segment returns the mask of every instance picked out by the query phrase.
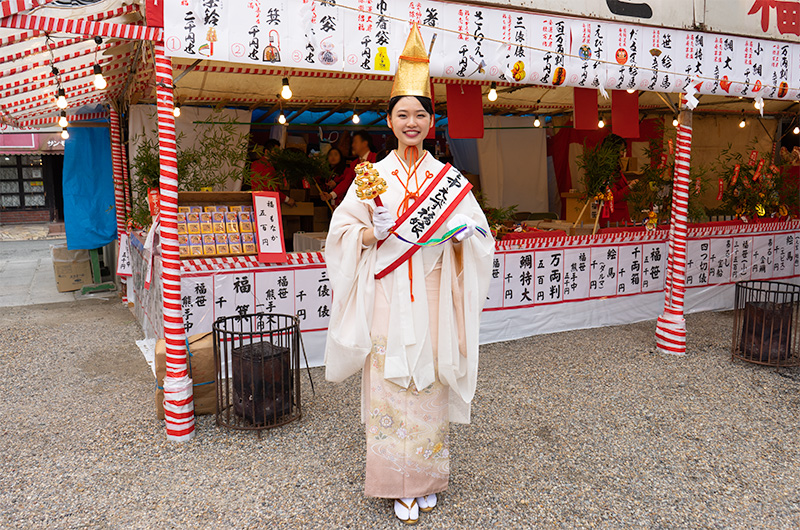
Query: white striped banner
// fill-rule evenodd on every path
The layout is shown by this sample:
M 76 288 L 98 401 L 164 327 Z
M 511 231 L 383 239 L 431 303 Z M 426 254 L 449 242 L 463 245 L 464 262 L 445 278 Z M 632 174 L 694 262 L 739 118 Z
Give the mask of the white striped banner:
M 174 441 L 182 441 L 192 439 L 195 433 L 193 409 L 189 411 L 192 401 L 192 383 L 187 370 L 184 327 L 181 302 L 181 263 L 178 244 L 177 227 L 177 193 L 178 189 L 175 120 L 173 114 L 173 80 L 171 60 L 165 56 L 163 42 L 154 43 L 156 70 L 157 104 L 160 165 L 160 240 L 162 260 L 162 302 L 164 334 L 166 345 L 166 373 L 163 384 L 165 393 L 164 404 L 167 439 Z

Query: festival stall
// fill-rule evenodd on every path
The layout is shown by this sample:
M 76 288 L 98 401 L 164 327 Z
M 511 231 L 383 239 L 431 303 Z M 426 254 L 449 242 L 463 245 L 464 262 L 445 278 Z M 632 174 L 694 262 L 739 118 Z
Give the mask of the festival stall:
M 181 213 L 179 195 L 176 108 L 195 105 L 265 110 L 265 121 L 279 113 L 287 121 L 310 109 L 353 116 L 359 108 L 381 109 L 410 23 L 420 23 L 424 39 L 430 46 L 435 105 L 446 108 L 448 124 L 474 114 L 476 93 L 480 120 L 461 125 L 484 132 L 483 114 L 541 117 L 551 126 L 565 126 L 563 115 L 570 114 L 575 129 L 595 130 L 604 118 L 624 138 L 638 138 L 629 130 L 643 112 L 668 113 L 679 121 L 670 168 L 674 168 L 668 230 L 652 224 L 647 230 L 499 241 L 481 331 L 481 342 L 506 340 L 542 333 L 659 318 L 657 341 L 662 351 L 685 352 L 684 311 L 731 308 L 733 283 L 748 279 L 796 280 L 800 275 L 797 253 L 799 224 L 780 215 L 780 204 L 743 223 L 687 226 L 693 119 L 723 111 L 753 121 L 797 111 L 795 100 L 800 98 L 800 46 L 790 12 L 778 10 L 777 26 L 771 23 L 772 6 L 738 2 L 724 11 L 710 6 L 697 11 L 689 0 L 659 6 L 583 1 L 580 6 L 541 1 L 533 13 L 524 2 L 469 3 L 304 0 L 296 5 L 284 1 L 230 2 L 170 1 L 161 8 L 148 0 L 146 7 L 109 1 L 66 16 L 36 9 L 47 0 L 3 0 L 0 45 L 7 63 L 23 56 L 21 43 L 40 38 L 43 61 L 2 70 L 3 122 L 22 128 L 54 123 L 60 115 L 52 99 L 65 88 L 70 110 L 95 101 L 109 101 L 122 274 L 130 274 L 128 292 L 136 314 L 148 336 L 167 338 L 166 410 L 169 439 L 188 439 L 194 434 L 190 380 L 186 369 L 185 334 L 208 331 L 216 318 L 263 311 L 298 315 L 311 365 L 321 364 L 332 297 L 322 252 L 290 253 L 279 263 L 264 262 L 255 253 L 207 257 L 181 256 Z M 129 230 L 132 200 L 125 147 L 129 105 L 156 103 L 159 159 L 159 228 L 148 233 Z M 108 55 L 109 91 L 98 95 L 82 81 L 95 64 L 79 58 L 94 53 Z M 746 163 L 761 170 L 774 164 L 777 146 Z M 295 97 L 276 95 L 289 82 Z M 736 185 L 720 179 L 720 192 Z M 504 207 L 502 198 L 489 196 L 494 206 Z

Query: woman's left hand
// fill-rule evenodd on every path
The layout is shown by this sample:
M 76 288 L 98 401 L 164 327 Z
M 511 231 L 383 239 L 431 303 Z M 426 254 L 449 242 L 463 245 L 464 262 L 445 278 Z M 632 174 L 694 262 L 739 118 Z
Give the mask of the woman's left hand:
M 455 239 L 460 242 L 474 235 L 477 224 L 473 219 L 463 214 L 455 214 L 447 223 L 447 230 L 449 231 L 463 225 L 463 226 L 467 227 L 455 236 Z

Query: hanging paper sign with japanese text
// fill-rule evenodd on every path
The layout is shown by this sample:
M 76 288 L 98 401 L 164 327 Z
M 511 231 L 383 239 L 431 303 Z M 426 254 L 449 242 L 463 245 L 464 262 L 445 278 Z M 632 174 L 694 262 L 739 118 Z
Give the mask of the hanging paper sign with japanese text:
M 132 267 L 128 235 L 125 233 L 121 233 L 119 237 L 119 247 L 117 265 L 117 275 L 120 276 L 128 277 L 132 276 Z
M 800 2 L 778 2 L 783 31 L 750 32 L 734 35 L 696 31 L 697 24 L 656 24 L 645 17 L 611 16 L 614 21 L 582 18 L 562 5 L 552 13 L 569 13 L 573 16 L 515 11 L 507 8 L 459 4 L 432 0 L 393 2 L 386 0 L 250 0 L 244 3 L 221 0 L 171 0 L 165 3 L 165 47 L 168 55 L 191 59 L 206 59 L 263 66 L 366 74 L 393 75 L 411 23 L 419 23 L 426 46 L 434 42 L 429 62 L 432 77 L 541 85 L 644 90 L 675 93 L 685 91 L 691 83 L 698 86 L 698 93 L 778 99 L 800 98 L 800 44 L 782 38 L 785 32 L 800 31 Z M 714 7 L 727 18 L 736 18 L 732 13 L 755 19 L 748 10 L 774 16 L 773 3 L 752 0 L 752 7 L 737 2 L 730 8 Z M 659 4 L 650 6 L 653 13 L 670 11 Z M 795 26 L 786 23 L 785 17 L 794 17 Z M 634 11 L 647 3 L 630 4 Z M 780 34 L 782 40 L 766 40 Z M 649 25 L 626 21 L 631 18 Z
M 258 255 L 258 261 L 264 263 L 286 263 L 286 251 L 284 242 L 282 221 L 280 211 L 280 200 L 277 192 L 254 192 L 252 195 L 253 199 Z

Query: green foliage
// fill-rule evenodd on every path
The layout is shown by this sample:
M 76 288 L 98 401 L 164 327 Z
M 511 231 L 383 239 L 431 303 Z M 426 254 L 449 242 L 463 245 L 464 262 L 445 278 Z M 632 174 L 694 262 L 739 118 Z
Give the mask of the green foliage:
M 176 138 L 177 154 L 178 187 L 180 191 L 197 191 L 205 187 L 213 188 L 222 186 L 229 180 L 249 182 L 249 163 L 246 158 L 249 134 L 237 132 L 235 120 L 216 113 L 210 116 L 206 122 L 197 123 L 194 130 L 198 132 L 194 146 L 185 146 L 183 133 Z M 138 138 L 139 146 L 131 161 L 131 169 L 135 177 L 132 181 L 134 200 L 132 206 L 132 219 L 138 226 L 148 226 L 151 221 L 147 198 L 147 189 L 158 187 L 160 174 L 158 135 L 155 129 L 149 137 Z
M 662 133 L 651 139 L 645 151 L 646 162 L 637 183 L 629 188 L 628 205 L 631 219 L 637 222 L 646 220 L 650 211 L 657 211 L 659 224 L 670 221 L 675 167 L 675 155 L 668 153 L 665 147 L 671 140 L 675 146 L 675 132 L 667 133 L 662 129 Z M 695 222 L 705 221 L 708 213 L 702 203 L 703 195 L 708 188 L 710 182 L 708 167 L 692 165 L 690 169 L 688 216 L 689 220 Z M 652 160 L 657 160 L 657 164 L 652 164 Z M 666 159 L 661 159 L 666 153 Z
M 323 182 L 331 179 L 332 171 L 324 154 L 308 155 L 298 150 L 292 149 L 275 149 L 267 152 L 264 156 L 275 170 L 278 179 L 285 179 L 293 187 L 301 188 L 303 179 L 316 179 Z
M 610 143 L 600 142 L 595 147 L 589 148 L 585 143 L 583 153 L 577 157 L 577 163 L 583 174 L 582 179 L 587 198 L 594 197 L 600 193 L 605 192 L 607 187 L 613 188 L 618 178 L 620 167 L 619 163 L 620 155 L 619 147 Z
M 506 223 L 515 222 L 515 216 L 517 211 L 518 205 L 513 205 L 503 208 L 495 208 L 488 206 L 486 198 L 481 192 L 474 192 L 475 197 L 484 213 L 491 228 L 496 229 L 500 226 L 504 226 Z
M 797 192 L 786 177 L 788 165 L 784 163 L 779 167 L 771 163 L 771 153 L 758 153 L 754 163 L 750 165 L 750 153 L 756 151 L 754 142 L 748 146 L 746 154 L 733 151 L 730 144 L 721 153 L 714 167 L 718 177 L 723 179 L 725 187 L 720 211 L 728 215 L 734 215 L 748 220 L 758 217 L 770 217 L 783 216 L 797 208 Z M 754 180 L 761 160 L 763 163 L 758 179 Z

